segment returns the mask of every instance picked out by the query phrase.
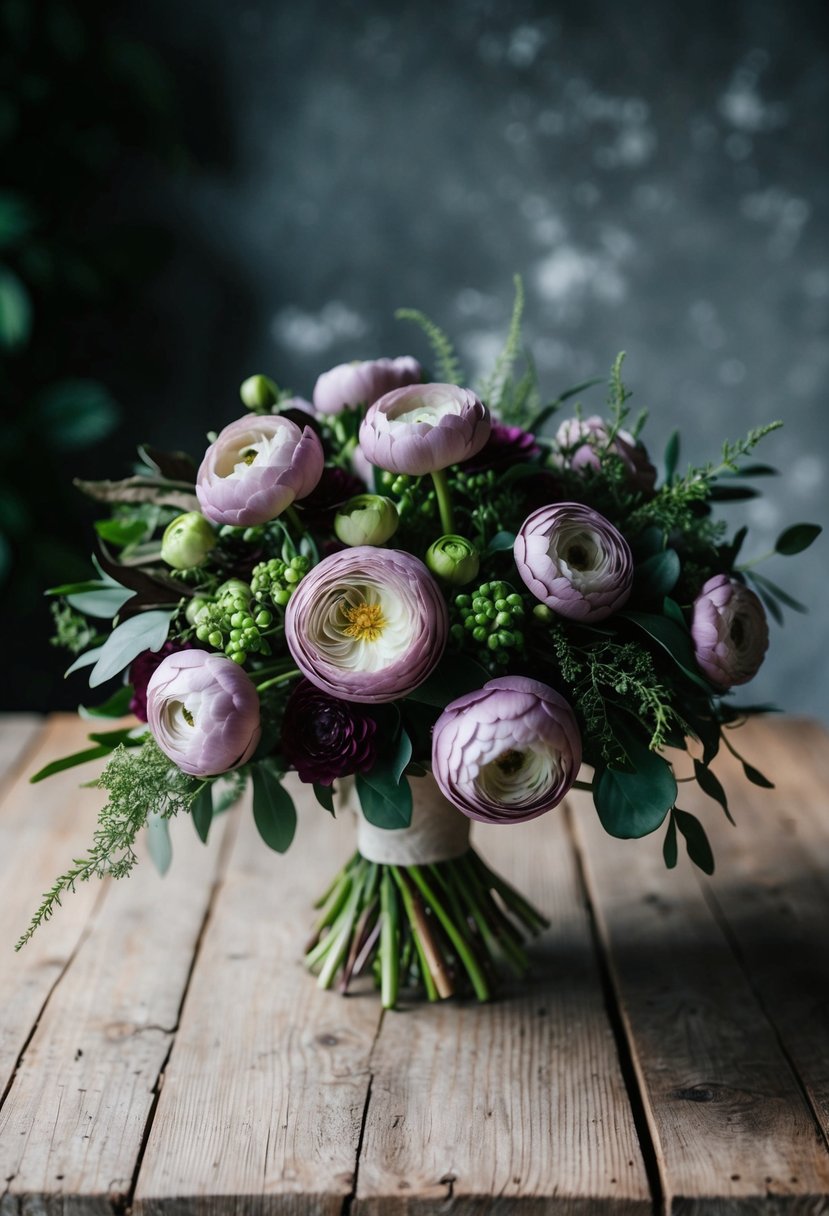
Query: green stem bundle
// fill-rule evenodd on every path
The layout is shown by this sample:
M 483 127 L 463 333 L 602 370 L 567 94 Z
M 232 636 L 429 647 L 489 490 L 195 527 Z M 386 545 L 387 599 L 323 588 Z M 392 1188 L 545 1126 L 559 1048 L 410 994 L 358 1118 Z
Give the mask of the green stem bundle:
M 339 975 L 339 989 L 345 993 L 356 976 L 371 969 L 380 988 L 383 1008 L 394 1008 L 402 988 L 422 989 L 430 1002 L 471 990 L 479 1001 L 488 1001 L 492 997 L 499 962 L 521 975 L 530 962 L 521 945 L 526 935 L 539 933 L 549 922 L 471 849 L 458 858 L 422 866 L 402 866 L 370 862 L 356 852 L 336 877 L 318 904 L 321 913 L 305 956 L 306 965 L 317 974 L 320 987 L 329 988 Z

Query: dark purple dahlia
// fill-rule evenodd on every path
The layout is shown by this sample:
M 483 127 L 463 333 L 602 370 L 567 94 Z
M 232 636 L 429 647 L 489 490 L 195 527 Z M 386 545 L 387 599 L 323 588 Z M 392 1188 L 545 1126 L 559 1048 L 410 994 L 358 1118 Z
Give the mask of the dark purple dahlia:
M 376 721 L 361 705 L 332 698 L 303 678 L 295 687 L 285 707 L 282 732 L 282 750 L 285 758 L 297 771 L 302 782 L 329 785 L 336 779 L 372 769 L 376 759 Z
M 489 438 L 481 450 L 461 466 L 464 472 L 477 473 L 508 468 L 514 464 L 533 459 L 541 453 L 533 435 L 517 427 L 493 421 Z
M 133 661 L 129 670 L 129 680 L 133 687 L 133 695 L 129 705 L 130 710 L 140 721 L 147 722 L 147 687 L 153 674 L 167 656 L 181 651 L 196 648 L 190 643 L 177 643 L 168 641 L 156 652 L 147 650 L 139 654 Z

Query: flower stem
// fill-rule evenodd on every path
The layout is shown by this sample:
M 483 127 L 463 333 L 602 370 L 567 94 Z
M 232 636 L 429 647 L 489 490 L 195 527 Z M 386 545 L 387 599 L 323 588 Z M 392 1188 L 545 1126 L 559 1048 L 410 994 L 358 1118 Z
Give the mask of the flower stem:
M 454 516 L 448 480 L 445 469 L 432 471 L 431 475 L 436 494 L 443 534 L 448 535 L 454 534 Z
M 272 687 L 299 677 L 302 673 L 297 669 L 293 669 L 272 678 L 257 686 L 257 692 L 261 694 L 264 691 Z
M 432 910 L 442 926 L 464 966 L 471 981 L 477 998 L 481 1001 L 490 999 L 490 990 L 485 976 L 474 957 L 462 935 L 429 885 L 418 866 L 409 866 L 408 871 L 411 879 L 419 889 L 425 901 Z
M 399 985 L 399 938 L 398 905 L 395 895 L 392 877 L 388 868 L 384 868 L 380 886 L 381 904 L 381 925 L 380 944 L 381 966 L 381 1001 L 383 1008 L 390 1009 L 396 1005 Z
M 286 508 L 284 512 L 285 516 L 290 522 L 296 531 L 302 536 L 306 534 L 306 529 L 295 507 L 292 505 Z

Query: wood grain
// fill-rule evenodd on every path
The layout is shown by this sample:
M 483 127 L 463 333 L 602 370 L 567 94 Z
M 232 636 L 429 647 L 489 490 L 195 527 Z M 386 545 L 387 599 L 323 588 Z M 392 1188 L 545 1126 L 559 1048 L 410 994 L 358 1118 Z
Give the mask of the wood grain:
M 220 863 L 224 823 L 215 824 L 207 850 L 188 821 L 171 823 L 175 863 L 163 881 L 145 855 L 131 878 L 109 886 L 104 905 L 46 1004 L 0 1113 L 0 1176 L 6 1181 L 2 1211 L 15 1210 L 17 1201 L 61 1207 L 67 1195 L 86 1213 L 112 1214 L 112 1207 L 127 1200 L 155 1096 L 155 1087 L 177 1025 L 179 1008 Z
M 454 1002 L 434 1008 L 417 1004 L 405 1013 L 386 1014 L 372 1059 L 373 1082 L 360 1163 L 354 1216 L 376 1216 L 447 1211 L 464 1216 L 481 1213 L 650 1213 L 650 1191 L 618 1059 L 614 1037 L 605 1009 L 588 920 L 565 823 L 555 814 L 518 828 L 475 829 L 488 861 L 548 913 L 553 925 L 533 949 L 534 973 L 505 991 L 490 1007 Z
M 135 1214 L 174 1216 L 193 1213 L 283 1213 L 299 1216 L 339 1213 L 352 1188 L 359 1136 L 369 1082 L 368 1062 L 381 1014 L 375 993 L 345 998 L 318 989 L 299 961 L 300 945 L 308 935 L 312 901 L 353 849 L 353 823 L 332 820 L 306 790 L 296 798 L 301 825 L 289 856 L 280 857 L 262 846 L 249 815 L 243 816 L 232 859 L 205 938 L 167 1070 L 136 1190 Z
M 4 791 L 15 775 L 38 736 L 44 730 L 44 719 L 38 714 L 5 714 L 0 714 L 0 792 Z
M 576 836 L 582 849 L 591 897 L 609 957 L 620 1006 L 645 1099 L 668 1209 L 674 1213 L 821 1212 L 829 1210 L 829 1155 L 784 1049 L 685 857 L 676 871 L 666 872 L 661 855 L 661 831 L 643 841 L 615 841 L 603 833 L 589 796 L 577 795 L 572 800 Z M 722 812 L 710 799 L 706 823 Z M 788 891 L 798 876 L 790 871 Z M 741 787 L 741 796 L 755 799 Z

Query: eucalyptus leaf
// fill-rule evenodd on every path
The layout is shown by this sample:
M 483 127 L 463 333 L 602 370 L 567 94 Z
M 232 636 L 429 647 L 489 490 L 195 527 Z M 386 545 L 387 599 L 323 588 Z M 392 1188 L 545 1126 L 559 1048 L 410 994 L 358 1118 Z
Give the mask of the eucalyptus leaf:
M 699 820 L 691 814 L 677 808 L 675 812 L 676 824 L 685 839 L 688 855 L 692 862 L 705 873 L 710 876 L 714 873 L 715 866 L 713 854 L 705 831 Z
M 94 665 L 99 659 L 103 651 L 103 647 L 97 647 L 82 654 L 77 657 L 64 674 L 64 678 L 85 667 Z
M 130 705 L 133 695 L 133 686 L 128 684 L 118 689 L 110 698 L 99 706 L 91 707 L 82 705 L 78 707 L 79 716 L 84 719 L 116 719 L 126 716 L 130 711 Z
M 503 552 L 508 550 L 512 550 L 515 542 L 515 534 L 508 531 L 500 531 L 493 536 L 487 545 L 483 555 L 485 557 L 498 552 Z
M 123 670 L 143 651 L 157 652 L 165 644 L 174 612 L 156 610 L 139 614 L 117 626 L 109 636 L 103 646 L 89 679 L 90 687 L 97 687 Z
M 779 535 L 775 544 L 775 552 L 785 556 L 792 556 L 804 551 L 815 541 L 822 531 L 822 527 L 818 525 L 809 523 L 798 523 L 787 528 Z
M 664 648 L 691 681 L 710 694 L 711 687 L 695 669 L 695 662 L 690 635 L 686 628 L 681 628 L 675 620 L 656 614 L 630 611 L 618 614 L 618 619 L 625 619 L 636 625 L 647 633 Z
M 803 614 L 808 613 L 808 608 L 766 577 L 753 570 L 745 573 L 747 577 L 753 581 L 758 588 L 762 587 L 783 604 L 793 610 Z
M 48 777 L 65 770 L 110 755 L 112 748 L 100 744 L 95 746 L 51 762 L 30 777 L 30 783 L 35 784 Z
M 207 842 L 210 829 L 213 819 L 214 813 L 212 791 L 212 784 L 207 784 L 199 792 L 191 805 L 191 815 L 197 834 L 203 843 Z
M 681 571 L 680 559 L 676 551 L 670 547 L 657 553 L 641 562 L 635 571 L 635 583 L 637 591 L 653 598 L 663 598 L 671 592 L 679 579 Z
M 726 793 L 716 775 L 703 763 L 696 759 L 694 759 L 694 769 L 697 782 L 701 789 L 711 798 L 720 804 L 730 822 L 736 824 L 729 808 Z
M 150 857 L 158 872 L 162 877 L 166 874 L 172 861 L 172 845 L 170 837 L 169 820 L 154 811 L 149 811 L 147 818 L 147 846 Z
M 639 838 L 657 829 L 675 803 L 677 788 L 675 777 L 668 763 L 643 744 L 634 747 L 626 743 L 626 750 L 635 770 L 630 772 L 609 768 L 598 771 L 593 783 L 593 798 L 602 825 L 610 835 L 622 839 Z
M 315 782 L 313 785 L 314 794 L 319 804 L 329 813 L 334 817 L 335 815 L 335 810 L 333 798 L 333 787 L 329 785 L 325 785 Z
M 668 869 L 673 869 L 677 865 L 678 857 L 678 846 L 675 817 L 671 814 L 667 831 L 663 844 L 663 856 L 665 864 Z
M 376 765 L 370 774 L 356 774 L 356 788 L 363 814 L 368 822 L 379 828 L 392 830 L 405 828 L 410 825 L 412 813 L 412 794 L 408 780 L 404 777 L 397 783 L 390 768 Z
M 764 776 L 758 769 L 744 761 L 742 761 L 745 775 L 749 781 L 761 788 L 770 789 L 775 789 L 774 783 Z
M 759 497 L 759 491 L 749 486 L 723 485 L 715 482 L 711 486 L 709 495 L 711 500 L 724 502 L 729 501 L 740 501 L 753 499 Z
M 258 832 L 265 843 L 276 852 L 284 853 L 289 848 L 296 831 L 297 817 L 295 807 L 290 795 L 284 788 L 278 775 L 264 762 L 252 766 L 253 790 L 253 815 Z
M 129 588 L 106 586 L 96 590 L 70 594 L 66 598 L 70 606 L 87 616 L 99 619 L 112 620 L 127 601 L 132 598 L 135 593 Z

